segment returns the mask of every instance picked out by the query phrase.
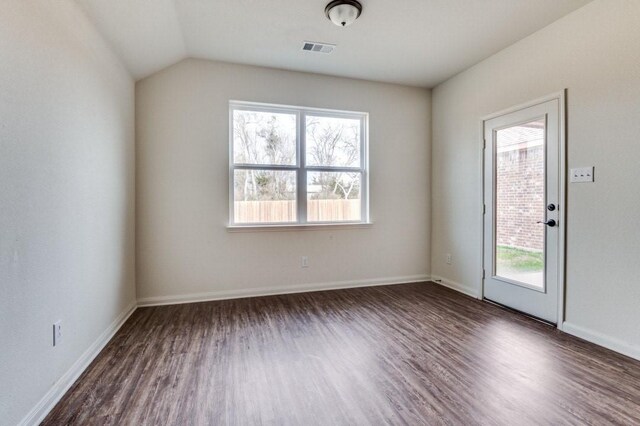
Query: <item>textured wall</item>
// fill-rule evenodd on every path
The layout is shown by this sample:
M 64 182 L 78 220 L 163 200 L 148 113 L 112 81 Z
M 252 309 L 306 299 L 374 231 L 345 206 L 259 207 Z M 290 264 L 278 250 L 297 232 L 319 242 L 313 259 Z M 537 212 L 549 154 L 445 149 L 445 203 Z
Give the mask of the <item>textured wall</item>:
M 73 2 L 41 0 L 1 0 L 0 5 L 0 340 L 0 425 L 17 424 L 127 307 L 135 301 L 134 236 L 134 82 Z M 52 347 L 52 324 L 59 319 L 63 325 L 63 343 Z
M 206 293 L 240 294 L 244 291 L 262 292 L 269 288 L 316 284 L 422 276 L 429 274 L 430 252 L 430 91 L 418 88 L 198 60 L 187 60 L 137 83 L 137 202 L 138 295 L 144 300 Z M 229 100 L 250 101 L 369 112 L 370 211 L 373 224 L 370 228 L 230 233 L 226 228 L 229 218 Z M 301 256 L 309 256 L 309 268 L 301 268 Z
M 432 273 L 446 278 L 477 292 L 481 289 L 482 212 L 482 118 L 496 112 L 567 88 L 568 167 L 595 166 L 596 182 L 589 184 L 568 184 L 567 224 L 566 320 L 584 335 L 640 356 L 640 272 L 638 234 L 640 215 L 640 169 L 637 162 L 640 157 L 640 48 L 640 2 L 633 0 L 596 0 L 440 85 L 433 91 L 433 180 Z M 446 265 L 445 253 L 453 253 L 453 265 Z

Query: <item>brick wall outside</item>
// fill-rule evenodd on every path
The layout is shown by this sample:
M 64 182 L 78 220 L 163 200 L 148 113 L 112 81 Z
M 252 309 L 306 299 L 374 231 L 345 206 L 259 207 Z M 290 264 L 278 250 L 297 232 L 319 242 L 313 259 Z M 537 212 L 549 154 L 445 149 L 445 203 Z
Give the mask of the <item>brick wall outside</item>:
M 512 150 L 497 154 L 497 243 L 501 245 L 538 250 L 542 250 L 544 245 L 544 227 L 536 222 L 544 219 L 545 212 L 544 199 L 544 150 L 542 144 L 541 146 Z

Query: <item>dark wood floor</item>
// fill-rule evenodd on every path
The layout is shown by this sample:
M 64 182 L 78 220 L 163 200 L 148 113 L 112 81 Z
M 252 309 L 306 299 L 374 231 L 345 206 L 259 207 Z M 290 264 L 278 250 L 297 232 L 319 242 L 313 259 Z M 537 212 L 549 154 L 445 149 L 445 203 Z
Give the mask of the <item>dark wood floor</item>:
M 45 420 L 43 424 L 220 425 L 281 425 L 480 424 L 485 425 L 640 424 L 640 363 L 557 331 L 552 327 L 430 283 L 423 283 L 146 308 L 138 309 Z

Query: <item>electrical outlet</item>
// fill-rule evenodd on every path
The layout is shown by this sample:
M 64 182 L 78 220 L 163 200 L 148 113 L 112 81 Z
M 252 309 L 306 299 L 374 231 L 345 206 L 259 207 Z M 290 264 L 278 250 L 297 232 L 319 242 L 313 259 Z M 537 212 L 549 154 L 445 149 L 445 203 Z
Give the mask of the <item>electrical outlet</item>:
M 450 265 L 452 264 L 452 255 L 448 253 L 447 255 L 446 253 L 446 263 Z
M 302 256 L 301 259 L 301 267 L 303 268 L 307 268 L 309 267 L 308 258 L 307 256 Z
M 62 325 L 61 321 L 57 321 L 57 322 L 53 324 L 53 346 L 57 346 L 61 344 L 62 340 Z

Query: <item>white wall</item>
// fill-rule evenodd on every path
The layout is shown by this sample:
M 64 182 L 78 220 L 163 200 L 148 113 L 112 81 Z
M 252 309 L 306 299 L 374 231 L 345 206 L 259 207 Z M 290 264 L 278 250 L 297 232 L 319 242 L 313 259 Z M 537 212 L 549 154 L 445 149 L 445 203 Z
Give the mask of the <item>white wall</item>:
M 135 300 L 134 247 L 134 82 L 72 2 L 41 0 L 1 0 L 0 5 L 0 339 L 0 425 L 10 425 L 18 423 L 127 307 Z M 52 347 L 52 323 L 62 319 L 64 339 L 60 346 Z
M 196 293 L 218 294 L 265 293 L 270 288 L 334 282 L 425 277 L 429 273 L 430 253 L 430 92 L 424 89 L 200 60 L 186 60 L 136 84 L 137 143 L 137 290 L 142 302 L 152 302 L 164 297 L 183 296 Z M 228 220 L 228 100 L 240 100 L 370 112 L 370 195 L 372 227 L 367 229 L 337 229 L 317 231 L 257 232 L 229 233 L 226 228 Z M 310 268 L 300 268 L 301 255 L 309 256 Z
M 640 183 L 640 2 L 635 0 L 597 0 L 438 86 L 433 91 L 433 215 L 432 262 L 433 274 L 467 287 L 470 291 L 479 292 L 481 280 L 481 144 L 481 120 L 484 115 L 568 88 L 568 167 L 595 166 L 595 184 L 568 184 L 568 202 L 566 319 L 571 331 L 640 357 Z M 453 265 L 446 265 L 445 253 L 453 253 Z

